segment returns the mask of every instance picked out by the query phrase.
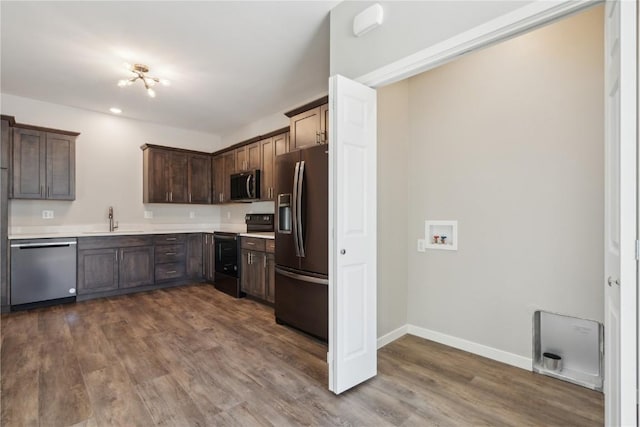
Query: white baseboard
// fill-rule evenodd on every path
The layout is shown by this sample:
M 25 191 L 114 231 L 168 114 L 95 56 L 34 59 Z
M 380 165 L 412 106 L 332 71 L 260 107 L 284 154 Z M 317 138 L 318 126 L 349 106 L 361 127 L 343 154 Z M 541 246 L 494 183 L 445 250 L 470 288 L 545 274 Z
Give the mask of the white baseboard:
M 452 347 L 494 360 L 529 371 L 532 371 L 532 359 L 487 346 L 463 339 L 413 325 L 408 325 L 405 327 L 406 333 L 437 342 Z M 378 340 L 379 347 L 380 341 L 391 334 L 388 334 Z
M 382 336 L 377 339 L 377 350 L 384 346 L 407 334 L 408 325 L 404 325 Z

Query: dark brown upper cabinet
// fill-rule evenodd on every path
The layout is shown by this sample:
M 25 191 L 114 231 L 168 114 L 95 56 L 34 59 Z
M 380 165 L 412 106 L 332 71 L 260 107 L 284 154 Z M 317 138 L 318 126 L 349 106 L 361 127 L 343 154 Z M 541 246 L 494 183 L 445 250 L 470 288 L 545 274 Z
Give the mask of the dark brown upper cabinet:
M 13 186 L 12 197 L 18 199 L 34 199 L 75 200 L 75 141 L 79 133 L 69 132 L 24 125 L 17 125 L 13 129 L 13 157 L 12 168 Z
M 158 146 L 143 145 L 143 203 L 158 203 L 207 204 L 211 203 L 211 158 L 209 154 Z
M 240 172 L 258 169 L 260 169 L 261 163 L 260 141 L 252 143 L 240 147 L 235 150 L 236 155 L 235 166 L 235 172 Z
M 236 172 L 236 151 L 232 150 L 213 156 L 213 203 L 217 204 L 230 202 L 230 175 Z
M 290 118 L 290 150 L 292 151 L 318 144 L 323 144 L 328 142 L 328 98 L 324 97 L 291 111 L 285 114 Z
M 288 152 L 289 138 L 289 133 L 285 132 L 275 136 L 263 139 L 260 141 L 262 161 L 261 174 L 261 200 L 275 200 L 275 156 Z

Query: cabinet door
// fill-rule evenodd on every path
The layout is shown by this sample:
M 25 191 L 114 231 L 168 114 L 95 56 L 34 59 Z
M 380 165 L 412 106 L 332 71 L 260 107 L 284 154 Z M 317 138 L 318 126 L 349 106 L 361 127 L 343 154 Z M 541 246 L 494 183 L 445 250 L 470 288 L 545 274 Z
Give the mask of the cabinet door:
M 251 261 L 251 252 L 247 250 L 242 250 L 241 253 L 240 277 L 241 287 L 241 291 L 251 295 L 253 295 L 253 274 L 250 261 Z
M 119 275 L 118 262 L 118 249 L 112 248 L 106 249 L 94 249 L 78 251 L 77 294 L 82 295 L 105 291 L 114 290 L 118 288 Z
M 46 135 L 46 198 L 60 200 L 75 200 L 75 137 L 48 132 Z
M 275 153 L 274 144 L 274 138 L 269 138 L 260 141 L 262 163 L 260 180 L 261 182 L 261 200 L 272 200 L 273 198 L 272 190 L 273 186 L 274 160 Z
M 244 171 L 248 169 L 248 152 L 245 146 L 235 149 L 235 163 L 234 172 L 240 172 Z
M 221 202 L 230 202 L 230 175 L 235 173 L 235 153 L 236 152 L 232 151 L 227 153 L 223 154 L 224 160 L 223 188 Z
M 187 275 L 190 279 L 199 280 L 203 278 L 203 236 L 199 233 L 196 233 L 187 235 L 186 251 Z
M 170 178 L 169 201 L 172 203 L 188 203 L 188 183 L 189 179 L 188 158 L 189 156 L 185 153 L 172 152 L 170 156 L 170 169 L 169 167 Z
M 296 115 L 290 118 L 290 128 L 291 136 L 290 147 L 291 151 L 296 150 L 301 148 L 318 144 L 320 140 L 319 133 L 321 129 L 321 121 L 320 106 Z
M 274 304 L 275 300 L 275 258 L 274 254 L 270 253 L 265 253 L 264 255 L 266 260 L 265 269 L 265 300 Z
M 289 152 L 289 133 L 287 132 L 273 137 L 274 145 L 274 157 Z
M 260 142 L 256 142 L 246 146 L 247 156 L 247 170 L 253 170 L 260 169 L 261 165 L 262 158 L 261 153 L 261 146 Z
M 154 246 L 145 246 L 143 247 L 138 247 L 124 248 L 120 249 L 120 253 L 119 274 L 120 278 L 119 285 L 120 288 L 128 288 L 147 285 L 152 285 L 154 282 Z
M 214 282 L 215 278 L 215 258 L 216 254 L 215 247 L 214 238 L 213 234 L 209 234 L 208 237 L 208 257 L 207 255 L 208 269 L 209 273 L 207 277 L 207 281 Z
M 222 201 L 224 185 L 224 157 L 220 155 L 214 157 L 212 161 L 212 171 L 213 177 L 212 184 L 212 202 L 215 204 L 221 203 Z
M 189 160 L 189 203 L 200 204 L 210 204 L 212 192 L 211 189 L 212 180 L 211 175 L 211 160 L 210 156 L 200 155 L 190 155 Z
M 320 126 L 321 136 L 321 143 L 329 143 L 329 115 L 328 104 L 324 104 L 320 106 L 320 114 L 321 122 Z
M 11 151 L 12 128 L 11 128 L 8 120 L 1 120 L 1 126 L 0 149 L 0 168 L 4 169 L 8 169 L 9 167 Z
M 13 198 L 36 199 L 45 199 L 46 172 L 45 170 L 46 164 L 45 158 L 46 154 L 46 133 L 38 131 L 26 129 L 14 128 L 13 149 Z
M 169 187 L 168 170 L 170 162 L 170 152 L 151 148 L 148 153 L 148 169 L 147 173 L 148 181 L 147 185 L 148 195 L 148 199 L 143 201 L 146 203 L 165 203 L 169 202 Z

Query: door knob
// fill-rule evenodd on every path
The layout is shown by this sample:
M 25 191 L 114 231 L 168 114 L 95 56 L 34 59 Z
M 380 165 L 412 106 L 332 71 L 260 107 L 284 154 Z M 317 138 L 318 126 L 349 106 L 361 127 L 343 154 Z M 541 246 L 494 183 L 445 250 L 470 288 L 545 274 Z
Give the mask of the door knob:
M 345 249 L 341 249 L 340 252 L 340 254 L 344 255 L 345 253 L 346 255 L 346 250 Z
M 612 286 L 613 282 L 614 283 L 617 285 L 619 285 L 619 283 L 618 279 L 616 279 L 614 280 L 610 275 L 607 280 L 607 282 L 608 286 Z

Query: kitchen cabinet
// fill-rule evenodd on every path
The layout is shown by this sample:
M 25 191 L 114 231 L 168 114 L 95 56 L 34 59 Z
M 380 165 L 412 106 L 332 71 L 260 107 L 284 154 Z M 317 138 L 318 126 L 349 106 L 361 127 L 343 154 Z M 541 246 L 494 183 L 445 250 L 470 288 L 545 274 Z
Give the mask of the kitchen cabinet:
M 155 282 L 173 281 L 185 278 L 187 274 L 186 269 L 186 243 L 187 239 L 185 234 L 168 234 L 164 235 L 155 235 L 153 240 L 155 247 Z
M 186 271 L 188 279 L 199 281 L 203 279 L 203 235 L 200 233 L 187 234 L 186 249 Z
M 305 147 L 328 142 L 328 98 L 324 97 L 291 111 L 285 114 L 290 118 L 290 150 L 294 151 Z
M 254 142 L 241 146 L 235 150 L 235 172 L 242 172 L 251 170 L 260 169 L 261 163 L 261 159 L 260 142 Z
M 209 154 L 158 146 L 143 145 L 143 203 L 158 203 L 207 204 L 211 203 L 211 158 Z
M 211 204 L 212 200 L 212 193 L 211 186 L 212 184 L 211 155 L 201 155 L 193 154 L 189 156 L 188 163 L 188 167 L 189 171 L 188 176 L 189 180 L 188 184 L 189 192 L 189 203 L 198 204 Z
M 262 161 L 261 176 L 261 200 L 275 200 L 275 156 L 288 152 L 289 138 L 289 133 L 286 132 L 272 137 L 266 138 L 260 141 Z
M 9 299 L 8 256 L 8 242 L 7 238 L 8 232 L 8 208 L 9 186 L 11 143 L 13 135 L 12 130 L 12 126 L 15 122 L 14 117 L 2 115 L 1 120 L 0 151 L 0 252 L 0 311 L 4 312 L 9 310 Z
M 43 130 L 39 127 L 13 127 L 13 156 L 12 169 L 13 185 L 12 198 L 21 199 L 75 200 L 75 142 L 77 133 L 63 131 Z
M 212 233 L 204 233 L 203 238 L 203 268 L 204 280 L 213 284 L 215 276 L 215 250 L 214 237 Z
M 265 276 L 265 300 L 271 303 L 275 303 L 275 240 L 266 240 L 266 251 L 265 255 L 266 259 Z
M 213 187 L 213 204 L 226 203 L 230 201 L 230 175 L 236 172 L 236 155 L 235 151 L 227 151 L 227 152 L 214 156 L 213 161 L 214 178 Z
M 269 239 L 246 237 L 241 237 L 241 290 L 249 295 L 271 303 L 275 302 L 275 240 Z
M 154 284 L 154 248 L 152 239 L 148 236 L 109 236 L 105 237 L 96 237 L 78 238 L 77 289 L 78 296 L 150 285 Z

